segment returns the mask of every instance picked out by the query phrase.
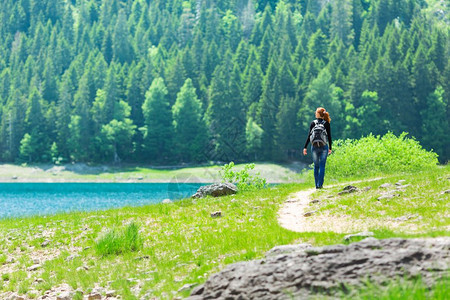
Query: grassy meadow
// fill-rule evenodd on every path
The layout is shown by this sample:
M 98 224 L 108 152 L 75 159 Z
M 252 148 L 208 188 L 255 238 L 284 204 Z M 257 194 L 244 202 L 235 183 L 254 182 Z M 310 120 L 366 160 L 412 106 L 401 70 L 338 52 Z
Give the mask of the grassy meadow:
M 170 299 L 188 296 L 193 287 L 204 282 L 208 277 L 230 263 L 263 257 L 266 251 L 277 245 L 297 243 L 310 243 L 316 246 L 343 243 L 346 233 L 328 232 L 292 232 L 281 227 L 276 219 L 282 203 L 293 193 L 312 187 L 311 174 L 304 174 L 304 183 L 287 183 L 219 198 L 186 199 L 167 204 L 160 204 L 92 212 L 83 212 L 0 220 L 0 298 L 8 297 L 12 291 L 27 298 L 36 298 L 48 291 L 63 284 L 68 284 L 73 291 L 75 299 L 80 299 L 94 290 L 100 290 L 103 296 L 110 290 L 124 299 Z M 347 175 L 332 171 L 333 160 L 345 160 L 345 145 L 330 158 L 330 171 L 327 175 L 325 184 L 335 183 L 312 195 L 319 200 L 318 204 L 312 204 L 319 214 L 339 215 L 356 222 L 365 222 L 376 238 L 405 237 L 429 237 L 450 235 L 449 202 L 450 166 L 427 165 L 422 168 L 376 170 L 365 176 L 349 169 Z M 420 281 L 394 281 L 382 288 L 369 285 L 351 294 L 342 294 L 343 298 L 353 298 L 356 293 L 360 299 L 449 299 L 448 279 L 445 279 L 430 290 Z M 356 184 L 358 191 L 349 194 L 337 195 L 347 183 L 346 177 L 362 181 Z M 390 184 L 394 197 L 378 200 L 386 191 L 382 184 Z M 213 218 L 210 214 L 221 211 L 221 217 Z M 372 147 L 385 142 L 374 140 Z M 385 159 L 389 161 L 392 157 L 386 154 Z

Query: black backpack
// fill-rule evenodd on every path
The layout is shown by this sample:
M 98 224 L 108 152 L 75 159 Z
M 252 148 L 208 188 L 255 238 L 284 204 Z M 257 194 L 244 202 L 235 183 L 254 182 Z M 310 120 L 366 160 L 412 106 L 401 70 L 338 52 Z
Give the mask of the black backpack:
M 311 131 L 310 140 L 311 144 L 315 147 L 322 147 L 326 145 L 328 140 L 325 125 L 325 121 L 323 120 L 314 120 L 315 125 L 314 126 Z

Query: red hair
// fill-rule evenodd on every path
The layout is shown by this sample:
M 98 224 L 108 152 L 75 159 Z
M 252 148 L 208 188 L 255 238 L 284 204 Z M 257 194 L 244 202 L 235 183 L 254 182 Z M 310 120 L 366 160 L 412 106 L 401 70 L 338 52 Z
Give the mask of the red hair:
M 316 109 L 316 114 L 319 114 L 320 118 L 321 118 L 330 123 L 331 121 L 331 119 L 329 113 L 322 107 L 320 107 Z

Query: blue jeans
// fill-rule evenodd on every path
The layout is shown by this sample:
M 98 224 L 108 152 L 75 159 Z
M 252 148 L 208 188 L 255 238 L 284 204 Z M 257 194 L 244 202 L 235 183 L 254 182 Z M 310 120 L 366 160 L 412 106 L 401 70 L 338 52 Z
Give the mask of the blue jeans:
M 314 166 L 314 172 L 315 184 L 316 188 L 322 188 L 324 182 L 325 170 L 325 166 L 328 154 L 328 145 L 326 145 L 322 147 L 317 147 L 311 146 L 312 158 L 313 158 Z

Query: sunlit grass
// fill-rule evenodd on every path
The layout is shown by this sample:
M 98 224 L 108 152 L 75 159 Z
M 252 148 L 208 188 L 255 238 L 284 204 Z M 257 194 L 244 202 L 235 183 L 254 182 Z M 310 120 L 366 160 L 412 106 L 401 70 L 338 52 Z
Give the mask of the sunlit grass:
M 353 184 L 360 190 L 354 193 L 337 195 L 343 189 L 344 185 L 324 189 L 314 193 L 313 197 L 322 200 L 314 207 L 321 213 L 328 213 L 334 215 L 349 216 L 353 219 L 362 220 L 385 220 L 387 228 L 392 228 L 392 224 L 398 225 L 398 232 L 417 233 L 423 232 L 430 235 L 433 231 L 445 230 L 450 225 L 450 219 L 446 216 L 449 210 L 450 194 L 444 192 L 450 187 L 450 166 L 442 166 L 422 172 L 406 173 L 399 175 L 393 175 L 373 181 L 365 181 Z M 387 188 L 381 188 L 381 184 L 392 184 Z M 392 195 L 392 198 L 382 198 L 383 195 Z
M 392 280 L 382 285 L 366 282 L 364 287 L 356 290 L 356 289 L 350 287 L 350 292 L 341 295 L 341 299 L 363 300 L 380 299 L 378 300 L 409 299 L 443 300 L 450 299 L 450 290 L 448 287 L 450 283 L 449 276 L 437 281 L 437 282 L 431 290 L 421 278 L 411 280 L 403 279 Z
M 104 256 L 115 254 L 121 254 L 127 252 L 138 251 L 142 246 L 143 242 L 140 236 L 139 231 L 139 226 L 133 222 L 123 229 L 117 229 L 113 228 L 100 237 L 98 241 L 96 242 L 95 247 L 97 254 Z
M 344 235 L 332 232 L 314 233 L 294 233 L 279 226 L 277 219 L 278 209 L 291 193 L 314 186 L 310 182 L 302 184 L 284 184 L 257 191 L 251 191 L 221 198 L 185 199 L 169 204 L 159 204 L 140 207 L 130 207 L 94 212 L 76 212 L 43 217 L 31 217 L 0 220 L 0 260 L 5 262 L 10 257 L 15 257 L 15 263 L 6 265 L 21 266 L 5 273 L 8 279 L 0 283 L 0 293 L 20 290 L 28 296 L 36 292 L 41 295 L 51 288 L 65 283 L 88 294 L 95 285 L 114 290 L 124 299 L 154 298 L 171 299 L 177 296 L 187 296 L 191 290 L 176 292 L 186 284 L 202 284 L 211 274 L 220 270 L 227 264 L 261 257 L 274 246 L 299 242 L 308 242 L 317 246 L 342 243 Z M 423 226 L 420 232 L 410 234 L 399 230 L 381 227 L 372 229 L 376 238 L 449 235 L 445 223 L 431 216 L 448 211 L 448 201 L 437 202 L 450 176 L 449 167 L 442 167 L 433 171 L 411 174 L 393 175 L 383 180 L 356 184 L 360 189 L 372 185 L 371 191 L 326 199 L 327 193 L 338 193 L 339 188 L 321 190 L 317 195 L 324 198 L 322 209 L 341 214 L 343 206 L 347 207 L 345 211 L 354 218 L 361 218 L 363 211 L 369 211 L 373 216 L 384 210 L 383 216 L 395 217 L 408 213 L 420 214 L 431 226 Z M 394 183 L 401 179 L 406 179 L 409 185 L 399 199 L 391 200 L 389 205 L 372 207 L 379 184 L 386 182 Z M 38 250 L 42 257 L 41 268 L 30 273 L 31 281 L 24 270 L 33 263 L 32 259 Z M 222 211 L 222 218 L 211 218 L 211 212 Z M 40 246 L 45 239 L 51 240 L 47 247 Z M 405 205 L 403 197 L 410 198 L 411 205 Z M 128 246 L 139 240 L 138 247 Z M 425 199 L 415 199 L 417 193 Z

